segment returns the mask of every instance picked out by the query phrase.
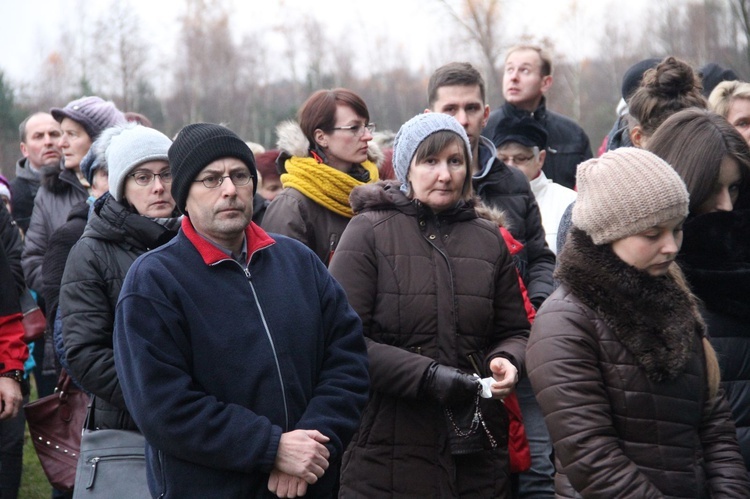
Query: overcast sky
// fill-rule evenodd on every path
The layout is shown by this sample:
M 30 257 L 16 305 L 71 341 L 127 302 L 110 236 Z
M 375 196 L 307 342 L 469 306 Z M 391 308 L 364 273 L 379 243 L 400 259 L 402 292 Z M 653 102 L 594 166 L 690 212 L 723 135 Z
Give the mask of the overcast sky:
M 354 38 L 364 41 L 358 47 L 364 51 L 378 49 L 367 42 L 380 33 L 402 48 L 411 65 L 423 66 L 432 63 L 444 45 L 446 34 L 454 29 L 442 5 L 435 0 L 384 0 L 364 2 L 355 0 L 227 0 L 234 10 L 234 33 L 238 36 L 252 27 L 278 25 L 281 20 L 291 20 L 289 29 L 294 29 L 293 20 L 308 14 L 317 16 L 333 36 L 345 41 Z M 16 84 L 27 80 L 34 75 L 47 55 L 54 50 L 63 26 L 76 26 L 81 12 L 90 20 L 96 19 L 111 2 L 103 0 L 0 0 L 0 67 Z M 637 17 L 648 0 L 630 0 L 622 12 L 612 11 L 623 2 L 610 0 L 505 0 L 505 27 L 508 44 L 521 35 L 546 35 L 554 41 L 557 49 L 571 59 L 594 56 L 607 13 L 617 15 L 624 22 L 638 22 Z M 119 0 L 135 8 L 143 22 L 143 32 L 152 41 L 154 57 L 169 56 L 174 50 L 179 15 L 184 11 L 185 0 Z M 579 16 L 571 21 L 571 5 L 578 5 Z M 452 4 L 460 6 L 461 0 L 453 0 Z

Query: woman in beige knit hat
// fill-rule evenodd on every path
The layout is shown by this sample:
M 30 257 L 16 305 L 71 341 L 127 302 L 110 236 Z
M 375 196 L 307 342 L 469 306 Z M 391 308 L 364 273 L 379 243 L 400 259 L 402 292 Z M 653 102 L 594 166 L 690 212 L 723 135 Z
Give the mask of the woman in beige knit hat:
M 527 349 L 528 373 L 554 443 L 557 470 L 556 489 L 557 497 L 750 497 L 750 482 L 738 447 L 729 407 L 719 388 L 718 365 L 695 300 L 674 260 L 682 243 L 682 225 L 688 213 L 688 193 L 682 180 L 666 162 L 646 150 L 621 148 L 581 164 L 578 169 L 578 199 L 573 211 L 573 228 L 560 255 L 556 276 L 561 284 L 538 311 Z

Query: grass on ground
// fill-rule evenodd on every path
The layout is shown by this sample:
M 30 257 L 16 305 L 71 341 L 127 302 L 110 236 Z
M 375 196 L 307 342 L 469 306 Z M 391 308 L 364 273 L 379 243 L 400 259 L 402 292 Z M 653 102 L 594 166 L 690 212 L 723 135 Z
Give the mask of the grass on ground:
M 23 469 L 22 480 L 18 498 L 20 499 L 50 499 L 52 488 L 43 471 L 29 434 L 28 427 L 26 425 L 25 434 L 23 456 Z M 32 384 L 30 400 L 37 400 L 37 393 L 34 381 L 32 376 Z

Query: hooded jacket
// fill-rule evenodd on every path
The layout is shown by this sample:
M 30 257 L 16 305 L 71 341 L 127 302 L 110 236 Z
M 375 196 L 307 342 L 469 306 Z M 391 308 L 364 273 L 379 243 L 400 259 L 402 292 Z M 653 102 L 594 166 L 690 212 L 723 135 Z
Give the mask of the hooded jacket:
M 610 497 L 671 498 L 750 497 L 750 481 L 739 451 L 728 404 L 722 394 L 709 396 L 702 339 L 705 329 L 696 304 L 675 263 L 666 276 L 655 277 L 632 267 L 616 256 L 609 245 L 596 246 L 584 232 L 573 227 L 561 256 L 556 276 L 562 283 L 537 313 L 527 350 L 529 376 L 555 447 L 556 469 L 555 485 L 557 497 Z
M 351 219 L 336 213 L 317 203 L 294 188 L 284 188 L 274 199 L 267 208 L 262 221 L 263 228 L 269 232 L 282 234 L 300 241 L 313 250 L 323 263 L 328 265 L 344 230 Z M 292 121 L 286 121 L 278 127 L 278 147 L 281 152 L 277 161 L 280 172 L 284 173 L 284 163 L 290 156 L 308 157 L 310 145 L 308 140 L 297 123 Z M 368 145 L 368 159 L 378 165 L 383 157 L 382 152 L 371 141 Z
M 518 108 L 507 102 L 499 108 L 491 112 L 488 122 L 481 134 L 491 140 L 498 123 L 506 116 L 518 116 L 529 115 L 541 123 L 548 133 L 547 155 L 544 163 L 543 170 L 549 179 L 571 189 L 575 189 L 577 165 L 593 157 L 592 153 L 589 138 L 581 127 L 571 119 L 547 109 L 546 104 L 546 97 L 542 97 L 539 107 L 532 113 Z
M 42 168 L 42 175 L 41 186 L 34 201 L 34 207 L 28 231 L 26 233 L 22 264 L 27 284 L 31 289 L 42 291 L 42 275 L 43 261 L 52 233 L 64 224 L 72 207 L 78 203 L 88 198 L 88 193 L 85 187 L 81 184 L 73 171 L 67 169 L 61 170 L 56 166 Z
M 110 195 L 106 195 L 97 201 L 81 238 L 70 251 L 61 282 L 59 303 L 63 324 L 62 333 L 68 365 L 72 375 L 86 391 L 96 395 L 94 422 L 98 428 L 121 429 L 137 429 L 126 408 L 121 386 L 115 370 L 112 335 L 116 305 L 127 271 L 138 256 L 169 241 L 176 233 L 176 220 L 171 230 L 155 221 L 132 211 L 117 201 Z
M 515 256 L 519 271 L 526 286 L 532 303 L 537 309 L 553 290 L 553 279 L 552 275 L 555 265 L 555 255 L 547 245 L 539 207 L 526 176 L 518 169 L 507 166 L 496 157 L 494 147 L 488 139 L 481 136 L 479 146 L 479 163 L 482 167 L 480 172 L 474 175 L 472 180 L 474 191 L 486 205 L 499 209 L 505 214 L 506 227 L 517 240 L 522 244 L 524 248 Z
M 27 158 L 22 158 L 17 161 L 15 169 L 15 178 L 10 181 L 12 196 L 11 204 L 13 216 L 17 223 L 24 233 L 28 230 L 34 205 L 34 200 L 40 186 L 40 173 L 32 170 Z
M 693 291 L 702 303 L 701 312 L 706 323 L 710 340 L 716 351 L 721 369 L 722 384 L 731 407 L 737 430 L 738 439 L 746 468 L 750 471 L 750 362 L 750 260 L 750 209 L 711 213 L 689 218 L 684 227 L 684 241 L 678 259 Z
M 394 182 L 355 187 L 350 200 L 357 213 L 345 231 L 329 270 L 342 285 L 353 307 L 361 317 L 368 346 L 372 392 L 358 430 L 344 456 L 340 497 L 458 497 L 461 485 L 448 443 L 449 426 L 442 406 L 420 395 L 420 384 L 424 373 L 432 362 L 460 368 L 467 373 L 475 372 L 467 356 L 472 352 L 484 360 L 482 376 L 487 376 L 490 359 L 499 356 L 507 358 L 523 373 L 524 351 L 529 326 L 513 262 L 496 223 L 478 218 L 471 202 L 436 215 L 423 204 L 409 200 Z M 502 497 L 508 482 L 507 417 L 500 401 L 483 399 L 482 412 L 499 448 L 488 450 L 478 458 L 491 473 L 476 473 L 474 497 Z

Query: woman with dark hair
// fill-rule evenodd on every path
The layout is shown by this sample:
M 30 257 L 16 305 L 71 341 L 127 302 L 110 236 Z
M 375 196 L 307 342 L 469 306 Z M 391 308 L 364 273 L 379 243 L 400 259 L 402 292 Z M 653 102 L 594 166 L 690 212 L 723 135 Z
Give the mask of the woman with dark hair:
M 367 343 L 372 391 L 358 430 L 342 459 L 341 497 L 509 497 L 508 418 L 501 400 L 513 391 L 524 370 L 524 353 L 529 326 L 514 264 L 496 223 L 480 218 L 472 198 L 470 142 L 464 129 L 454 117 L 440 113 L 428 113 L 416 116 L 402 126 L 394 142 L 393 165 L 400 184 L 391 182 L 357 187 L 352 193 L 352 204 L 357 213 L 345 231 L 330 268 L 362 320 Z
M 578 197 L 573 209 L 573 227 L 560 255 L 556 278 L 562 283 L 537 312 L 526 352 L 529 376 L 554 444 L 557 474 L 555 479 L 556 497 L 698 498 L 721 497 L 750 497 L 750 482 L 738 446 L 729 406 L 719 387 L 719 367 L 695 298 L 690 291 L 675 260 L 681 244 L 683 223 L 688 213 L 688 193 L 684 183 L 670 165 L 651 152 L 635 148 L 619 148 L 578 166 Z
M 690 109 L 672 115 L 653 135 L 648 148 L 669 163 L 685 181 L 690 197 L 689 215 L 684 227 L 684 241 L 678 259 L 690 286 L 701 301 L 701 313 L 707 325 L 710 340 L 717 352 L 722 376 L 722 385 L 731 406 L 746 467 L 750 470 L 750 381 L 750 228 L 750 212 L 747 208 L 750 176 L 750 149 L 740 133 L 722 117 L 709 111 Z
M 379 150 L 375 146 L 369 147 L 375 125 L 371 123 L 368 108 L 361 98 L 349 89 L 338 88 L 331 90 L 319 90 L 309 97 L 299 110 L 298 122 L 288 121 L 280 124 L 277 130 L 280 155 L 277 161 L 282 172 L 281 179 L 284 189 L 276 196 L 267 209 L 262 224 L 267 231 L 286 235 L 300 241 L 312 249 L 327 266 L 344 229 L 353 215 L 349 202 L 349 195 L 354 187 L 378 181 Z
M 655 67 L 646 71 L 639 87 L 628 100 L 630 137 L 632 144 L 636 147 L 645 147 L 649 138 L 666 119 L 677 111 L 691 107 L 706 108 L 707 103 L 701 92 L 700 78 L 689 64 L 670 55 Z
M 640 85 L 628 100 L 629 112 L 627 118 L 631 145 L 638 148 L 646 148 L 650 137 L 664 121 L 676 112 L 693 107 L 704 109 L 709 105 L 701 93 L 700 78 L 690 65 L 670 55 L 654 67 L 644 72 Z M 570 230 L 573 205 L 572 203 L 562 216 L 558 229 L 557 244 L 557 253 L 561 251 Z

